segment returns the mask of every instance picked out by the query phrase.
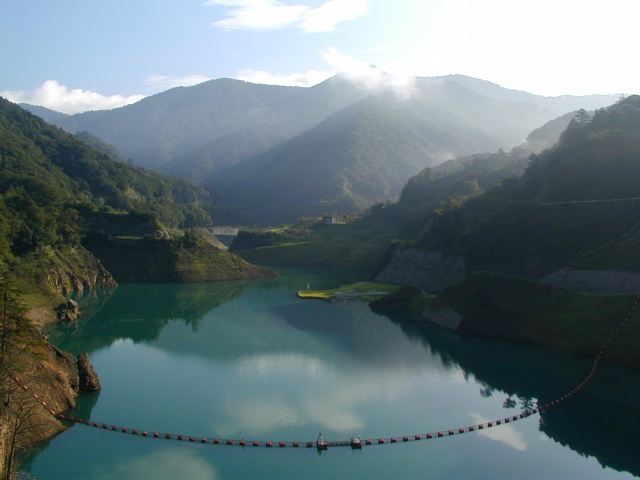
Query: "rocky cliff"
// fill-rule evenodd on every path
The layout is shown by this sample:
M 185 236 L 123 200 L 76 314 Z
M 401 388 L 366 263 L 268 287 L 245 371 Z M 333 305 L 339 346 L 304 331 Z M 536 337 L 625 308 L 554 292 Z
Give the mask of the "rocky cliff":
M 414 286 L 428 293 L 439 292 L 451 286 L 458 285 L 464 281 L 466 276 L 464 259 L 460 257 L 447 257 L 440 251 L 398 247 L 393 253 L 390 261 L 387 265 L 375 278 L 376 282 Z
M 16 453 L 22 452 L 64 431 L 66 427 L 57 418 L 58 413 L 75 407 L 78 394 L 93 392 L 100 389 L 99 382 L 86 354 L 80 354 L 77 360 L 69 353 L 60 350 L 53 346 L 36 327 L 27 326 L 22 328 L 12 336 L 11 354 L 7 347 L 1 381 L 1 389 L 4 394 L 3 405 L 0 409 L 0 475 L 8 475 L 7 469 L 15 470 L 14 458 Z
M 61 249 L 47 251 L 47 257 L 41 261 L 39 266 L 45 273 L 44 283 L 59 294 L 65 295 L 73 291 L 79 291 L 101 287 L 113 287 L 118 285 L 110 273 L 105 269 L 101 262 L 82 246 L 78 245 Z

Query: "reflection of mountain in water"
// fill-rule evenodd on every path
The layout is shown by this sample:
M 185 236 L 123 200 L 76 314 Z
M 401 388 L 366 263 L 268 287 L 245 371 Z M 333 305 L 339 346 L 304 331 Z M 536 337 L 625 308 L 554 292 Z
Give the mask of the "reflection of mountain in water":
M 153 340 L 158 337 L 165 326 L 171 321 L 182 321 L 197 330 L 199 321 L 211 310 L 241 295 L 249 287 L 250 281 L 185 284 L 124 284 L 114 290 L 93 293 L 86 297 L 82 296 L 78 297 L 80 309 L 85 315 L 79 322 L 67 325 L 66 328 L 59 328 L 51 332 L 51 337 L 56 346 L 76 354 L 82 351 L 92 351 L 110 344 L 117 339 L 131 339 L 134 343 Z
M 292 280 L 286 276 L 264 281 L 174 285 L 124 285 L 113 291 L 97 291 L 79 299 L 82 311 L 92 313 L 64 331 L 58 330 L 51 333 L 55 344 L 74 353 L 96 350 L 124 337 L 139 342 L 154 340 L 173 321 L 157 344 L 159 348 L 180 351 L 230 360 L 275 352 L 315 351 L 320 355 L 347 355 L 363 362 L 384 364 L 412 361 L 422 362 L 425 369 L 459 367 L 486 387 L 479 390 L 478 395 L 505 395 L 505 417 L 522 407 L 522 402 L 533 399 L 545 404 L 565 394 L 581 382 L 591 369 L 591 359 L 584 359 L 520 345 L 499 342 L 461 335 L 435 326 L 410 321 L 406 315 L 381 315 L 373 312 L 362 302 L 336 303 L 294 300 L 294 292 L 312 282 L 321 281 L 307 274 Z M 640 378 L 636 373 L 602 367 L 588 388 L 575 397 L 543 413 L 540 418 L 540 430 L 557 442 L 587 456 L 594 456 L 603 466 L 640 475 L 640 460 L 629 452 L 638 452 L 640 445 L 635 429 L 640 423 Z M 244 301 L 225 303 L 243 294 Z M 200 334 L 194 335 L 180 323 L 188 325 Z M 280 328 L 283 321 L 291 328 Z M 391 323 L 400 325 L 401 333 Z
M 391 329 L 387 320 L 390 311 L 383 315 L 372 311 L 366 303 L 357 301 L 329 302 L 312 300 L 306 300 L 304 304 L 286 305 L 273 309 L 289 324 L 297 330 L 311 333 L 315 336 L 321 336 L 332 345 L 336 346 L 334 350 L 353 357 L 363 362 L 376 362 L 403 361 L 402 349 L 407 348 L 406 338 L 395 329 Z M 431 357 L 427 342 L 426 349 L 420 346 L 419 350 L 427 353 L 423 355 L 426 361 Z M 404 313 L 399 313 L 400 317 L 407 319 L 408 315 Z
M 542 413 L 540 417 L 540 430 L 557 442 L 585 456 L 595 457 L 601 465 L 620 471 L 625 471 L 640 477 L 640 456 L 629 453 L 640 451 L 640 441 L 637 430 L 640 425 L 640 377 L 634 372 L 602 366 L 586 389 L 576 396 Z M 558 354 L 526 346 L 469 337 L 431 325 L 420 325 L 413 323 L 401 323 L 402 330 L 410 337 L 421 337 L 433 352 L 438 352 L 444 362 L 454 362 L 479 381 L 487 385 L 484 395 L 491 395 L 497 390 L 508 393 L 506 404 L 515 397 L 522 399 L 538 398 L 538 404 L 543 405 L 561 397 L 582 382 L 591 369 L 593 360 Z

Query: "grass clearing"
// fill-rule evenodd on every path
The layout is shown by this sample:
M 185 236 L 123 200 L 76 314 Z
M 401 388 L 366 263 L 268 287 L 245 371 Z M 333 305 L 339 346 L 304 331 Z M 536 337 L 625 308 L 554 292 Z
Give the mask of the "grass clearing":
M 302 290 L 297 292 L 298 297 L 305 298 L 329 300 L 334 299 L 348 299 L 355 298 L 366 301 L 373 301 L 398 290 L 401 285 L 395 285 L 372 282 L 359 282 L 354 284 L 344 285 L 333 289 L 319 290 Z

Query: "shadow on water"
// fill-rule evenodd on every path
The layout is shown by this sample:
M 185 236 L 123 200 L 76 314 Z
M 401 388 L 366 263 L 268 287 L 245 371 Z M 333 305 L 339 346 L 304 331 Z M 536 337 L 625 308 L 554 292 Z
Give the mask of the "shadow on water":
M 157 339 L 163 329 L 172 321 L 181 321 L 197 330 L 200 321 L 208 312 L 241 295 L 249 288 L 250 282 L 239 281 L 235 282 L 185 284 L 154 284 L 150 285 L 126 284 L 114 289 L 104 289 L 93 291 L 87 295 L 81 294 L 75 297 L 84 316 L 79 321 L 59 326 L 50 332 L 50 337 L 57 346 L 75 354 L 85 351 L 93 351 L 109 345 L 118 339 L 129 338 L 135 343 Z
M 163 330 L 170 322 L 177 321 L 187 324 L 196 332 L 199 327 L 199 323 L 208 313 L 226 303 L 239 297 L 251 288 L 263 290 L 284 290 L 292 294 L 310 284 L 315 288 L 329 288 L 339 282 L 349 282 L 358 274 L 351 272 L 336 272 L 331 278 L 324 272 L 309 271 L 301 273 L 299 269 L 294 270 L 278 268 L 282 275 L 276 278 L 236 281 L 182 284 L 123 284 L 114 289 L 107 288 L 81 292 L 74 296 L 83 315 L 79 321 L 56 326 L 48 335 L 56 346 L 75 354 L 86 351 L 93 351 L 107 346 L 119 339 L 131 339 L 134 343 L 147 342 L 157 339 Z
M 79 418 L 89 419 L 100 395 L 100 391 L 88 394 L 84 394 L 77 398 L 76 407 L 74 410 L 74 415 Z M 17 459 L 20 466 L 21 470 L 30 471 L 32 462 L 37 454 L 42 451 L 50 445 L 53 439 L 51 439 L 32 446 L 19 454 Z M 84 427 L 78 425 L 79 429 Z M 36 478 L 34 477 L 24 477 L 27 478 Z M 15 478 L 24 478 L 19 476 Z
M 420 322 L 401 312 L 385 312 L 384 316 L 400 327 L 405 336 L 421 344 L 441 361 L 442 365 L 461 368 L 467 377 L 472 377 L 483 386 L 477 393 L 482 396 L 503 395 L 505 410 L 513 409 L 515 414 L 524 408 L 547 404 L 565 395 L 581 383 L 590 372 L 594 360 L 544 350 L 536 347 L 501 342 L 464 335 L 433 325 Z M 640 448 L 638 429 L 640 425 L 640 377 L 638 373 L 604 364 L 587 387 L 576 396 L 541 413 L 539 419 L 539 429 L 556 442 L 588 457 L 595 457 L 602 466 L 640 476 L 640 456 L 636 455 Z M 401 355 L 365 314 L 360 302 L 335 308 L 328 302 L 319 303 L 305 317 L 293 306 L 281 307 L 279 312 L 295 328 L 326 336 L 362 361 L 378 360 Z
M 372 321 L 372 312 L 361 301 L 341 305 L 313 301 L 313 309 L 305 301 L 274 305 L 272 310 L 295 330 L 312 333 L 303 339 L 321 336 L 340 348 L 335 349 L 360 361 L 402 358 L 402 352 L 385 333 L 389 321 L 399 326 L 405 336 L 420 345 L 445 366 L 460 368 L 468 378 L 473 377 L 481 386 L 478 396 L 504 396 L 505 412 L 518 409 L 532 400 L 544 405 L 564 395 L 581 383 L 591 369 L 593 359 L 560 354 L 532 347 L 494 341 L 462 335 L 436 326 L 411 320 L 407 314 L 385 312 L 381 321 Z M 312 288 L 325 288 L 336 285 L 336 280 L 308 274 L 261 281 L 190 284 L 123 285 L 114 290 L 96 291 L 78 298 L 81 308 L 88 315 L 75 325 L 53 331 L 52 338 L 57 346 L 75 353 L 106 347 L 117 339 L 128 338 L 137 343 L 157 339 L 164 328 L 172 321 L 182 322 L 197 331 L 201 320 L 212 310 L 242 295 L 251 287 L 262 290 L 283 289 L 292 294 L 312 282 Z M 587 388 L 574 397 L 542 413 L 539 418 L 541 431 L 556 442 L 588 457 L 595 457 L 601 465 L 640 476 L 640 444 L 636 432 L 640 422 L 640 374 L 604 364 Z M 244 319 L 238 328 L 251 327 L 270 328 L 258 319 Z M 296 349 L 291 340 L 302 341 L 299 336 L 284 337 L 279 340 L 282 349 Z M 215 340 L 233 344 L 234 337 Z M 202 330 L 213 327 L 203 323 Z M 270 333 L 258 329 L 263 336 Z M 224 319 L 230 323 L 239 319 Z
M 583 358 L 542 350 L 534 347 L 498 342 L 461 335 L 434 325 L 396 319 L 390 319 L 399 324 L 407 336 L 422 341 L 441 356 L 443 363 L 453 362 L 486 387 L 480 393 L 488 396 L 496 394 L 506 395 L 504 406 L 510 408 L 530 399 L 537 399 L 538 405 L 544 405 L 561 397 L 579 385 L 589 373 L 594 359 Z M 640 377 L 637 372 L 611 366 L 602 364 L 593 380 L 578 395 L 540 413 L 539 429 L 556 442 L 586 457 L 595 457 L 602 466 L 640 476 L 640 441 L 637 433 L 640 422 Z

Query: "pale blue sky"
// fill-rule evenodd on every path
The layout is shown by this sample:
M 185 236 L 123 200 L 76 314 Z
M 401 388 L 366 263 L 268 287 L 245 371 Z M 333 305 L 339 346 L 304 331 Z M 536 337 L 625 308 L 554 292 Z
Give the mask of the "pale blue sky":
M 0 6 L 0 95 L 12 100 L 39 104 L 70 113 L 90 109 L 115 107 L 178 85 L 190 85 L 213 78 L 237 78 L 255 82 L 311 86 L 340 71 L 359 76 L 370 75 L 370 64 L 392 74 L 409 76 L 468 75 L 511 88 L 543 95 L 610 93 L 640 93 L 640 69 L 637 65 L 637 20 L 640 16 L 639 0 L 609 0 L 603 3 L 580 0 L 298 0 L 4 0 Z

